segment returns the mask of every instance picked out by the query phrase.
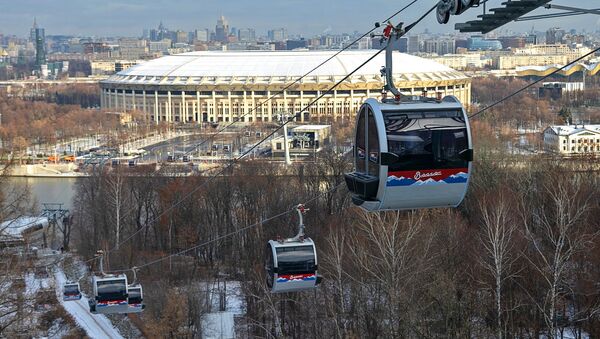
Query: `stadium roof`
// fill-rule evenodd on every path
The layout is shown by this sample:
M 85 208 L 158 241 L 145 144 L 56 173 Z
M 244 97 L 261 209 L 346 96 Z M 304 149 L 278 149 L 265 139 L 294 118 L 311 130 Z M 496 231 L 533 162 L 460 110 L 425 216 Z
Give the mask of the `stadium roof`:
M 587 75 L 592 76 L 597 75 L 600 71 L 600 63 L 596 63 L 588 65 L 583 63 L 577 63 L 569 66 L 559 71 L 564 65 L 531 66 L 525 66 L 517 67 L 516 70 L 518 76 L 547 76 L 554 72 L 558 72 L 556 73 L 563 76 L 570 76 L 575 73 L 580 72 L 586 72 Z
M 114 75 L 104 82 L 111 83 L 136 84 L 175 85 L 268 84 L 288 83 L 303 75 L 338 51 L 253 51 L 251 52 L 195 52 L 166 56 L 137 65 Z M 429 81 L 458 80 L 467 79 L 465 75 L 437 62 L 401 53 L 394 53 L 394 71 L 395 81 Z M 329 83 L 338 81 L 373 55 L 377 51 L 371 50 L 347 51 L 340 54 L 303 79 L 301 83 Z M 380 70 L 385 64 L 385 57 L 382 53 L 358 71 L 349 79 L 349 83 L 362 82 L 381 82 Z

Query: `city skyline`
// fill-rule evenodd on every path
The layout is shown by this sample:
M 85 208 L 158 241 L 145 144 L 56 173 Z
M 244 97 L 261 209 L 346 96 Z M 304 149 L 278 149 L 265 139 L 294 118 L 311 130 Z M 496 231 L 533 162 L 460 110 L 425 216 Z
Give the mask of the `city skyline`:
M 357 31 L 362 32 L 370 29 L 375 21 L 381 20 L 409 2 L 390 3 L 378 0 L 365 3 L 353 0 L 344 2 L 343 6 L 337 1 L 325 3 L 313 1 L 300 1 L 249 3 L 238 0 L 231 1 L 226 8 L 219 2 L 210 0 L 202 4 L 188 0 L 180 0 L 175 7 L 172 2 L 162 0 L 154 1 L 150 7 L 147 2 L 136 0 L 110 0 L 101 2 L 96 0 L 81 2 L 70 0 L 60 0 L 51 2 L 42 2 L 34 0 L 25 0 L 4 7 L 0 15 L 0 33 L 7 35 L 27 36 L 35 16 L 40 26 L 45 27 L 48 35 L 98 36 L 96 37 L 121 36 L 140 36 L 143 29 L 157 27 L 160 21 L 170 28 L 190 31 L 203 28 L 213 29 L 218 18 L 223 14 L 229 22 L 229 27 L 244 28 L 248 27 L 255 28 L 258 35 L 264 35 L 270 28 L 285 27 L 291 35 L 311 36 L 320 34 L 350 32 Z M 526 32 L 533 28 L 542 31 L 555 26 L 570 29 L 593 31 L 600 28 L 600 19 L 591 15 L 585 15 L 551 20 L 531 21 L 509 24 L 497 30 L 498 33 L 507 31 Z M 474 7 L 458 18 L 453 17 L 448 25 L 439 25 L 432 14 L 416 28 L 415 32 L 429 31 L 435 33 L 454 33 L 454 23 L 471 20 L 482 12 Z M 429 3 L 420 1 L 404 13 L 403 21 L 409 22 L 425 11 Z M 568 5 L 593 8 L 593 0 L 579 0 Z M 531 14 L 550 14 L 550 10 L 540 9 Z M 488 6 L 494 7 L 501 0 L 492 0 Z

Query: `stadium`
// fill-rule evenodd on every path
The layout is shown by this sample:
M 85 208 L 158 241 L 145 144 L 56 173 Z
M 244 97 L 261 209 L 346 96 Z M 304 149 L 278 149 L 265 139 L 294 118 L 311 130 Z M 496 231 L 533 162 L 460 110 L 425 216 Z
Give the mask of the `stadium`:
M 107 110 L 126 112 L 134 110 L 145 112 L 150 120 L 157 122 L 227 122 L 239 120 L 246 123 L 271 121 L 278 113 L 301 112 L 305 106 L 373 55 L 373 50 L 343 52 L 262 106 L 260 104 L 333 55 L 336 51 L 218 52 L 193 52 L 163 57 L 137 65 L 116 74 L 101 82 L 101 106 Z M 382 79 L 380 70 L 385 63 L 385 57 L 382 53 L 355 73 L 311 107 L 300 115 L 299 121 L 326 122 L 351 119 L 363 101 L 371 97 L 377 98 L 381 96 Z M 439 94 L 456 96 L 467 105 L 471 98 L 471 80 L 463 74 L 433 61 L 401 53 L 394 53 L 394 80 L 403 93 L 419 95 L 426 91 L 430 97 Z

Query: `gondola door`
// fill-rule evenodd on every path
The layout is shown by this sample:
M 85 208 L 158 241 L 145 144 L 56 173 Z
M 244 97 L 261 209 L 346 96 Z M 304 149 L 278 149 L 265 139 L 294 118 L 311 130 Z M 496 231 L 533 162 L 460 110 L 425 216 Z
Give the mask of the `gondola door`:
M 366 163 L 368 175 L 376 177 L 379 182 L 380 170 L 380 166 L 379 161 L 380 153 L 379 136 L 376 122 L 374 114 L 371 108 L 367 106 L 366 139 L 366 148 L 368 151 L 368 158 Z
M 350 190 L 356 195 L 352 197 L 356 205 L 360 205 L 367 201 L 376 201 L 379 188 L 380 164 L 379 165 L 380 152 L 380 144 L 375 115 L 370 106 L 365 104 L 361 108 L 357 119 L 354 156 L 355 160 L 355 171 L 346 175 L 346 181 Z

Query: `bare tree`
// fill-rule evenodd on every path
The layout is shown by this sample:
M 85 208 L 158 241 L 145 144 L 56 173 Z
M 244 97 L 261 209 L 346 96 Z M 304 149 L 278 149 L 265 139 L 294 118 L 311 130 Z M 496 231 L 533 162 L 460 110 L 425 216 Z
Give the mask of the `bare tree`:
M 569 275 L 571 262 L 575 255 L 585 248 L 587 244 L 595 235 L 585 232 L 584 224 L 592 203 L 591 199 L 594 189 L 584 188 L 581 182 L 576 177 L 562 178 L 550 184 L 546 185 L 541 193 L 546 196 L 538 199 L 539 205 L 535 205 L 530 201 L 522 201 L 522 209 L 526 211 L 531 211 L 533 219 L 523 218 L 526 236 L 531 244 L 532 251 L 535 258 L 526 257 L 541 277 L 545 287 L 545 292 L 541 301 L 537 301 L 536 305 L 542 314 L 547 328 L 549 337 L 554 338 L 557 330 L 557 304 L 568 292 L 570 282 Z M 530 215 L 525 211 L 524 215 Z
M 344 262 L 346 258 L 347 244 L 347 233 L 344 227 L 336 227 L 336 225 L 330 225 L 334 228 L 326 239 L 327 249 L 327 254 L 323 260 L 323 264 L 319 266 L 325 268 L 324 272 L 328 277 L 328 283 L 321 288 L 331 287 L 330 293 L 324 293 L 325 297 L 333 299 L 331 303 L 327 303 L 330 308 L 330 312 L 335 315 L 334 319 L 335 327 L 338 338 L 343 338 L 348 336 L 348 326 L 346 316 L 346 310 L 345 291 L 347 287 L 346 280 L 346 274 Z
M 118 166 L 115 171 L 107 175 L 105 179 L 107 190 L 107 198 L 110 206 L 114 208 L 114 220 L 115 242 L 116 249 L 118 248 L 120 241 L 120 236 L 122 227 L 121 222 L 123 217 L 122 214 L 122 210 L 124 206 L 126 197 L 125 194 L 125 177 Z
M 415 295 L 413 290 L 419 286 L 418 279 L 423 272 L 427 270 L 427 259 L 432 239 L 422 232 L 424 217 L 424 212 L 392 212 L 370 213 L 359 211 L 358 221 L 354 226 L 357 231 L 352 240 L 349 249 L 352 256 L 351 260 L 355 263 L 358 269 L 367 279 L 360 283 L 366 283 L 367 298 L 363 302 L 374 303 L 374 310 L 382 313 L 369 315 L 378 318 L 379 326 L 382 330 L 382 335 L 395 338 L 415 335 L 410 332 L 412 326 L 407 323 L 410 319 L 411 298 Z
M 481 215 L 481 227 L 480 242 L 483 247 L 483 252 L 481 256 L 481 264 L 485 270 L 489 273 L 493 280 L 493 286 L 496 311 L 496 329 L 498 339 L 503 337 L 503 313 L 502 300 L 503 284 L 506 279 L 510 279 L 513 275 L 512 267 L 518 255 L 515 249 L 515 234 L 518 230 L 513 207 L 506 193 L 501 193 L 497 196 L 491 196 L 480 200 L 479 207 Z

